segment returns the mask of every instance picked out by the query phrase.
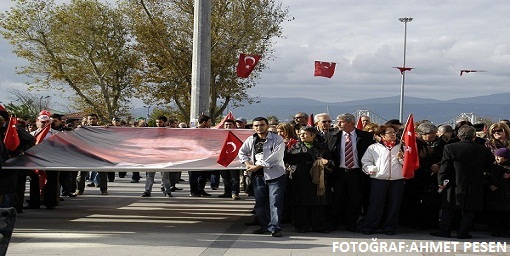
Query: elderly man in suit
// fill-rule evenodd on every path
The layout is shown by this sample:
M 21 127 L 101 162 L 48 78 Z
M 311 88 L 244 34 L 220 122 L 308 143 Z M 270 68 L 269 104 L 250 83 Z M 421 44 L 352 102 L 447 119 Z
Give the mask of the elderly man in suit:
M 356 223 L 361 213 L 362 202 L 365 191 L 363 191 L 364 174 L 361 169 L 361 160 L 369 145 L 375 143 L 373 134 L 355 128 L 357 119 L 352 114 L 346 113 L 337 116 L 337 122 L 338 130 L 326 134 L 325 141 L 328 148 L 333 154 L 333 159 L 335 163 L 335 167 L 330 177 L 329 181 L 333 189 L 333 196 L 332 215 L 329 216 L 331 228 L 336 229 L 339 225 L 344 224 L 346 229 L 353 232 L 357 232 Z
M 486 185 L 484 173 L 489 171 L 491 167 L 492 156 L 489 149 L 474 142 L 476 135 L 476 129 L 471 126 L 461 126 L 458 131 L 458 137 L 461 142 L 446 145 L 443 152 L 441 167 L 438 174 L 438 179 L 439 187 L 443 194 L 442 211 L 440 225 L 440 231 L 430 234 L 434 236 L 445 237 L 451 237 L 452 221 L 455 216 L 460 216 L 460 225 L 457 231 L 457 239 L 468 239 L 473 237 L 469 233 L 472 226 L 476 211 L 483 210 L 484 206 L 484 186 Z M 445 186 L 445 180 L 449 181 Z

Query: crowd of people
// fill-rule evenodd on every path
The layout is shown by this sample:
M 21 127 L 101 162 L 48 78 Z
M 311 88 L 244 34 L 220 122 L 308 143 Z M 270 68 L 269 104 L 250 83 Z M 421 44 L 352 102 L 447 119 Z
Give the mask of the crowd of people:
M 405 146 L 401 140 L 403 125 L 396 119 L 381 125 L 372 123 L 367 115 L 360 117 L 362 129 L 357 125 L 358 119 L 350 113 L 338 115 L 334 121 L 328 113 L 319 113 L 312 118 L 303 112 L 298 112 L 290 122 L 282 123 L 257 116 L 250 125 L 245 118 L 223 120 L 221 124 L 223 129 L 253 129 L 254 134 L 246 139 L 239 151 L 239 161 L 245 165 L 245 170 L 189 171 L 189 195 L 193 197 L 208 197 L 212 195 L 204 190 L 208 181 L 212 190 L 219 189 L 222 177 L 224 191 L 218 197 L 240 201 L 242 194 L 255 197 L 254 211 L 259 228 L 253 231 L 256 235 L 268 233 L 275 237 L 282 237 L 282 223 L 292 223 L 297 233 L 318 232 L 325 233 L 339 229 L 371 235 L 380 232 L 390 236 L 395 234 L 401 225 L 419 229 L 437 229 L 433 236 L 450 237 L 455 229 L 457 239 L 469 239 L 474 222 L 490 226 L 492 236 L 510 238 L 510 128 L 505 121 L 493 124 L 480 135 L 469 121 L 460 121 L 453 127 L 449 125 L 437 126 L 426 120 L 414 123 L 420 164 L 412 179 L 404 179 L 402 172 Z M 115 182 L 116 172 L 65 172 L 49 171 L 42 175 L 39 171 L 1 170 L 0 175 L 0 207 L 13 206 L 19 212 L 44 206 L 53 210 L 64 197 L 82 196 L 86 187 L 98 187 L 101 195 L 108 195 L 108 182 Z M 146 122 L 131 124 L 114 117 L 109 124 L 100 124 L 97 114 L 87 115 L 79 124 L 65 123 L 61 115 L 41 112 L 35 123 L 18 120 L 17 129 L 20 143 L 16 150 L 7 150 L 3 142 L 9 120 L 8 112 L 0 107 L 1 162 L 18 155 L 36 144 L 36 139 L 43 140 L 58 132 L 71 131 L 74 127 L 106 125 L 115 126 L 147 126 Z M 182 181 L 180 172 L 161 172 L 161 191 L 164 197 L 173 197 L 172 192 L 183 190 L 176 185 Z M 187 128 L 188 124 L 163 116 L 155 118 L 156 128 Z M 151 197 L 156 173 L 147 172 L 142 197 Z M 202 114 L 196 128 L 206 129 L 212 127 L 213 119 Z M 51 122 L 51 129 L 44 139 L 39 136 L 43 127 Z M 29 199 L 25 201 L 25 185 L 28 176 L 30 182 Z M 140 173 L 134 172 L 131 176 L 132 184 L 140 181 Z M 122 178 L 127 174 L 120 172 L 117 177 Z M 40 182 L 42 176 L 46 180 L 45 184 Z

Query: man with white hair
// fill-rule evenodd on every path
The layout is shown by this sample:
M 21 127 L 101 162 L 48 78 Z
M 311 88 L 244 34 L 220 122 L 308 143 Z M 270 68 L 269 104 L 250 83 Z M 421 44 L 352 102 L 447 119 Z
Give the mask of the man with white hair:
M 324 142 L 324 138 L 327 133 L 331 131 L 332 131 L 332 119 L 330 115 L 326 113 L 320 113 L 314 116 L 314 122 L 316 126 L 316 128 L 318 132 L 318 136 L 316 137 L 320 142 Z

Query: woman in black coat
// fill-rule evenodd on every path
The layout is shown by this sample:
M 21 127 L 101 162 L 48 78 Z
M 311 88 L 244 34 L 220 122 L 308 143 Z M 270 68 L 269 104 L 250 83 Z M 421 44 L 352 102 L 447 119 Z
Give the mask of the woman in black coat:
M 299 136 L 301 141 L 290 147 L 286 152 L 284 161 L 290 165 L 290 177 L 292 180 L 292 192 L 291 197 L 293 221 L 296 230 L 301 233 L 310 231 L 323 232 L 327 232 L 327 228 L 325 214 L 325 207 L 329 203 L 330 191 L 329 186 L 325 183 L 327 170 L 333 166 L 333 163 L 331 154 L 324 145 L 315 140 L 316 136 L 316 130 L 312 127 L 304 127 L 300 129 Z M 313 166 L 314 171 L 311 171 Z

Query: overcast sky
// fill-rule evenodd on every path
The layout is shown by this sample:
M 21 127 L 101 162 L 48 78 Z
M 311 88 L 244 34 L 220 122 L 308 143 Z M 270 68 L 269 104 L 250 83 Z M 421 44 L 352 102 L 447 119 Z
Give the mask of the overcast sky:
M 371 1 L 347 0 L 282 0 L 283 5 L 288 7 L 294 20 L 283 24 L 283 32 L 286 38 L 277 40 L 275 47 L 275 60 L 268 62 L 268 68 L 262 72 L 258 85 L 249 91 L 253 96 L 270 97 L 303 97 L 329 102 L 334 102 L 400 95 L 401 74 L 397 69 L 391 68 L 403 64 L 404 23 L 399 21 L 398 17 L 411 17 L 415 19 L 408 24 L 406 66 L 416 68 L 406 74 L 405 95 L 443 100 L 448 99 L 510 92 L 510 32 L 510 2 L 506 0 L 445 0 L 399 0 Z M 0 101 L 11 101 L 3 92 L 8 87 L 22 88 L 18 83 L 27 82 L 26 78 L 15 75 L 14 66 L 24 63 L 11 54 L 12 49 L 3 38 L 0 42 L 0 74 L 1 88 Z M 337 63 L 335 74 L 331 79 L 313 76 L 315 60 Z M 461 69 L 487 70 L 487 72 L 459 75 Z M 1 0 L 0 11 L 6 11 L 10 3 Z

